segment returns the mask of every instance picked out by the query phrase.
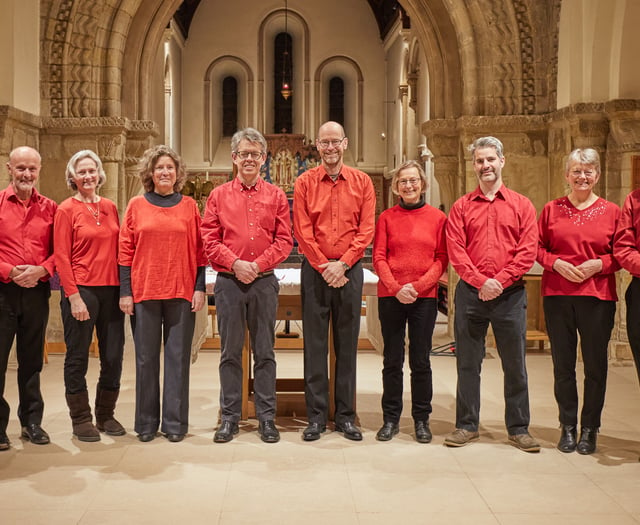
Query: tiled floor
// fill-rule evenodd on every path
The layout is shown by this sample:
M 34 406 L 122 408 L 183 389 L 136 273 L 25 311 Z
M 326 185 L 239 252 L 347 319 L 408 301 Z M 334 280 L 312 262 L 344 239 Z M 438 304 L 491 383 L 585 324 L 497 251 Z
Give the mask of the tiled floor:
M 118 416 L 131 433 L 120 438 L 103 437 L 100 443 L 81 443 L 71 437 L 71 427 L 63 396 L 61 356 L 52 356 L 42 375 L 46 407 L 43 425 L 52 437 L 52 445 L 38 446 L 21 441 L 16 413 L 15 367 L 8 371 L 7 392 L 13 415 L 8 429 L 13 448 L 0 454 L 0 524 L 109 524 L 113 523 L 262 524 L 479 524 L 612 525 L 640 523 L 640 393 L 634 367 L 612 364 L 598 452 L 592 456 L 562 453 L 554 449 L 558 434 L 549 355 L 532 354 L 528 359 L 532 413 L 531 431 L 544 445 L 540 454 L 526 454 L 508 445 L 503 424 L 502 377 L 499 360 L 489 355 L 484 364 L 481 440 L 466 447 L 452 450 L 443 446 L 444 436 L 453 429 L 456 375 L 453 356 L 432 357 L 434 379 L 433 444 L 416 444 L 408 408 L 401 422 L 401 433 L 389 443 L 376 442 L 375 433 L 380 425 L 381 357 L 373 352 L 360 353 L 358 365 L 358 411 L 365 434 L 363 443 L 347 442 L 340 434 L 328 432 L 318 442 L 304 443 L 300 434 L 305 420 L 281 419 L 282 441 L 270 446 L 259 441 L 254 420 L 243 424 L 239 436 L 229 444 L 213 444 L 212 439 L 218 406 L 217 353 L 202 353 L 192 368 L 190 432 L 185 442 L 173 444 L 160 437 L 148 444 L 140 443 L 133 432 L 134 390 L 133 351 L 128 344 Z M 301 376 L 301 354 L 289 351 L 278 353 L 279 376 Z M 92 357 L 89 378 L 94 385 L 98 361 Z

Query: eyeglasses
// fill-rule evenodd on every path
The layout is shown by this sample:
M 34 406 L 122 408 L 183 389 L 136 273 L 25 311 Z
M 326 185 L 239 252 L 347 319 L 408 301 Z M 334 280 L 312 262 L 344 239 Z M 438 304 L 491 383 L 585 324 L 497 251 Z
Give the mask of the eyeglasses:
M 235 154 L 238 157 L 242 160 L 252 159 L 257 161 L 257 160 L 261 159 L 264 154 L 263 152 L 255 151 L 236 151 Z
M 334 147 L 334 148 L 339 146 L 345 139 L 347 137 L 344 137 L 340 139 L 324 140 L 319 140 L 317 144 L 323 148 L 327 148 L 330 146 Z
M 17 172 L 21 174 L 23 174 L 27 172 L 34 173 L 39 172 L 37 171 L 41 168 L 37 167 L 29 167 L 21 165 L 17 166 L 12 166 L 12 169 Z
M 408 185 L 414 186 L 418 185 L 420 181 L 420 179 L 416 178 L 412 178 L 408 179 L 398 180 L 398 185 L 401 186 L 410 186 Z
M 583 175 L 587 178 L 591 178 L 594 176 L 595 172 L 591 170 L 582 170 L 576 169 L 571 171 L 572 175 L 577 178 L 581 175 Z

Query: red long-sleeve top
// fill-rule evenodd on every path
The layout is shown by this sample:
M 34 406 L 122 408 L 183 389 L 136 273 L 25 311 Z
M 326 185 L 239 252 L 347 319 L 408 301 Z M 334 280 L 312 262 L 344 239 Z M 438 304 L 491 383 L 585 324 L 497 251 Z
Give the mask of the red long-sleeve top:
M 56 261 L 56 266 L 64 292 L 67 297 L 78 292 L 77 285 L 90 286 L 119 286 L 119 279 L 117 259 L 118 248 L 119 224 L 117 208 L 113 202 L 103 197 L 99 202 L 99 226 L 96 219 L 87 208 L 86 204 L 72 197 L 67 199 L 60 204 L 55 215 L 54 228 L 54 250 Z M 92 204 L 94 209 L 97 204 Z
M 320 265 L 332 259 L 340 260 L 351 266 L 361 259 L 366 248 L 373 240 L 375 225 L 375 191 L 369 176 L 359 170 L 343 165 L 340 173 L 334 182 L 327 173 L 325 167 L 321 165 L 304 173 L 296 180 L 294 190 L 293 214 L 294 232 L 298 245 L 299 252 L 305 256 L 314 269 L 321 272 Z
M 395 296 L 404 284 L 411 283 L 420 297 L 437 297 L 437 283 L 448 263 L 445 232 L 446 216 L 439 210 L 428 205 L 415 209 L 406 209 L 397 205 L 381 213 L 376 226 L 373 249 L 373 264 L 379 278 L 378 285 L 378 297 Z
M 177 205 L 169 207 L 160 207 L 152 204 L 142 195 L 132 198 L 127 207 L 121 226 L 119 241 L 119 265 L 131 267 L 131 285 L 134 302 L 180 298 L 191 302 L 194 293 L 197 268 L 206 265 L 200 233 L 200 217 L 196 203 L 192 198 L 184 196 Z
M 614 256 L 621 266 L 628 271 L 635 277 L 640 277 L 640 190 L 635 190 L 626 197 L 614 239 L 614 245 L 613 250 Z
M 446 227 L 449 260 L 461 279 L 479 290 L 488 278 L 497 279 L 505 289 L 523 277 L 531 268 L 535 261 L 538 237 L 535 208 L 528 198 L 501 185 L 493 200 L 487 199 L 479 188 L 459 198 L 451 208 Z
M 576 209 L 567 197 L 561 197 L 546 204 L 542 211 L 538 222 L 539 228 L 539 242 L 537 259 L 544 269 L 542 277 L 541 292 L 543 296 L 565 295 L 572 296 L 591 296 L 604 300 L 617 301 L 615 272 L 621 267 L 613 256 L 613 240 L 620 216 L 620 208 L 615 204 L 599 197 L 591 206 L 583 210 Z M 599 258 L 602 262 L 602 271 L 581 283 L 575 283 L 567 280 L 553 269 L 553 264 L 559 258 L 577 266 L 587 260 Z
M 48 274 L 40 280 L 47 281 L 55 272 L 55 261 L 53 251 L 53 225 L 57 204 L 52 200 L 38 193 L 35 187 L 27 206 L 22 202 L 15 193 L 13 186 L 9 186 L 0 192 L 0 281 L 7 283 L 11 281 L 9 275 L 14 266 L 24 264 L 41 266 L 47 270 Z
M 257 263 L 261 272 L 272 270 L 288 256 L 293 246 L 289 205 L 285 193 L 278 187 L 259 178 L 254 186 L 247 187 L 237 178 L 232 181 L 215 188 L 208 198 L 201 230 L 206 255 L 214 269 L 220 271 L 230 271 L 234 261 L 238 259 Z

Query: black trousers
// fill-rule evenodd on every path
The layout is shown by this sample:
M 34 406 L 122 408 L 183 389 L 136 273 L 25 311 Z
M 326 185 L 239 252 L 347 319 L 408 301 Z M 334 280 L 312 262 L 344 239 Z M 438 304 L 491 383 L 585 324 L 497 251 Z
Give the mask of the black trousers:
M 626 326 L 629 341 L 634 359 L 639 380 L 640 382 L 640 278 L 634 276 L 626 291 L 625 297 L 626 305 Z
M 86 376 L 89 359 L 89 351 L 95 327 L 99 347 L 100 369 L 98 385 L 101 389 L 113 391 L 120 389 L 124 344 L 124 315 L 119 307 L 119 286 L 78 286 L 79 292 L 88 309 L 90 317 L 87 321 L 78 321 L 72 316 L 70 303 L 62 288 L 60 303 L 66 349 L 64 368 L 65 393 L 76 394 L 87 390 Z
M 403 304 L 395 297 L 379 297 L 378 302 L 379 316 L 384 344 L 382 377 L 383 383 L 382 406 L 384 423 L 399 423 L 403 405 L 403 371 L 405 355 L 405 331 L 408 323 L 409 347 L 409 362 L 411 373 L 411 382 L 412 416 L 415 421 L 427 421 L 432 411 L 431 403 L 433 392 L 430 358 L 433 332 L 437 315 L 437 302 L 435 298 L 419 298 L 412 304 Z
M 489 324 L 492 326 L 504 375 L 505 421 L 509 435 L 528 433 L 530 418 L 528 383 L 525 358 L 526 334 L 526 316 L 527 296 L 523 286 L 508 287 L 499 297 L 490 301 L 479 300 L 477 289 L 460 280 L 456 288 L 454 327 L 456 343 L 457 381 L 456 412 L 456 427 L 472 431 L 478 431 L 480 406 L 480 377 L 482 362 L 486 353 L 485 340 Z
M 10 408 L 4 397 L 4 388 L 9 354 L 15 336 L 18 367 L 17 375 L 19 396 L 18 416 L 22 426 L 35 423 L 40 425 L 43 416 L 44 404 L 40 387 L 40 373 L 42 369 L 45 336 L 49 313 L 50 286 L 48 282 L 39 282 L 34 288 L 24 288 L 12 283 L 0 283 L 0 431 L 5 432 L 8 424 Z
M 191 349 L 196 315 L 191 310 L 191 303 L 183 299 L 169 299 L 144 301 L 135 304 L 135 319 L 134 338 L 136 358 L 136 402 L 134 430 L 139 434 L 154 434 L 160 426 L 160 358 L 161 342 L 164 342 L 164 378 L 162 402 L 162 432 L 170 434 L 186 434 L 188 429 L 189 395 L 189 380 Z
M 616 303 L 612 301 L 603 301 L 594 297 L 580 296 L 548 296 L 543 298 L 546 326 L 550 341 L 554 372 L 554 393 L 558 405 L 560 423 L 566 425 L 578 425 L 578 394 L 576 376 L 576 369 L 578 334 L 580 335 L 580 343 L 584 366 L 583 406 L 580 421 L 582 426 L 599 428 L 601 423 L 601 413 L 604 405 L 608 367 L 608 345 L 614 322 Z
M 349 280 L 342 288 L 331 288 L 317 271 L 304 259 L 301 268 L 301 290 L 304 343 L 304 363 L 305 397 L 309 422 L 325 424 L 328 418 L 329 396 L 328 365 L 328 330 L 330 317 L 332 322 L 333 338 L 336 359 L 335 372 L 335 423 L 340 424 L 355 420 L 354 402 L 356 389 L 356 372 L 357 350 L 362 302 L 363 272 L 361 263 L 357 262 L 345 275 Z

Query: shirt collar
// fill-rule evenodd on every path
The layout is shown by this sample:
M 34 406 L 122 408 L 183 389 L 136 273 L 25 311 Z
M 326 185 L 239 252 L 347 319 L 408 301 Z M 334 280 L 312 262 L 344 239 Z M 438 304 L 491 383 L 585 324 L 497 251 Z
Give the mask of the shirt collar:
M 17 202 L 24 202 L 19 198 L 15 192 L 15 188 L 14 188 L 13 184 L 10 183 L 7 188 L 8 194 L 9 199 L 11 199 Z M 26 202 L 31 202 L 37 200 L 38 196 L 38 193 L 35 187 L 31 189 L 33 190 L 32 191 L 30 199 Z
M 476 186 L 478 187 L 469 195 L 470 200 L 484 200 L 488 201 L 489 200 L 484 194 L 480 188 L 480 186 Z M 504 201 L 506 198 L 505 192 L 506 188 L 502 183 L 500 187 L 496 192 L 496 198 L 499 198 Z
M 253 186 L 249 186 L 245 185 L 242 181 L 238 175 L 233 181 L 238 190 L 242 192 L 249 191 L 257 192 L 260 188 L 264 181 L 260 175 Z

